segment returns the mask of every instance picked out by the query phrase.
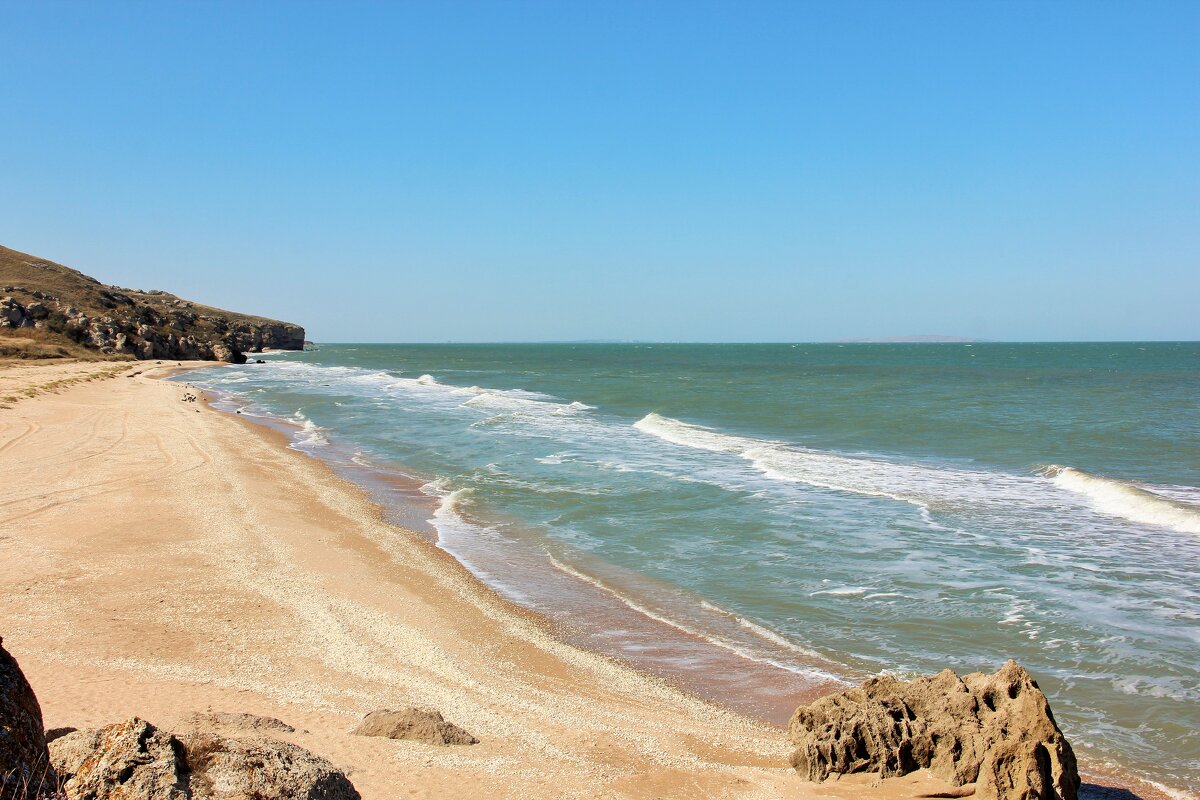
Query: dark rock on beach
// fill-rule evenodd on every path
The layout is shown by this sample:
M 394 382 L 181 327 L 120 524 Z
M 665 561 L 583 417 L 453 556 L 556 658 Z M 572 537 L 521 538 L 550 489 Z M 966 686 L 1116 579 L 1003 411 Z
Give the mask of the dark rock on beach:
M 399 710 L 382 709 L 370 712 L 351 733 L 356 735 L 384 737 L 399 740 L 412 740 L 441 746 L 477 744 L 479 740 L 461 727 L 446 721 L 439 711 L 413 708 Z
M 0 796 L 6 800 L 24 800 L 42 796 L 55 788 L 57 781 L 50 763 L 40 706 L 32 689 L 15 659 L 4 648 L 0 637 Z
M 797 709 L 788 728 L 795 746 L 791 763 L 806 780 L 822 781 L 832 774 L 877 772 L 883 777 L 900 776 L 922 768 L 958 787 L 975 783 L 975 796 L 981 800 L 1077 800 L 1080 783 L 1074 753 L 1055 722 L 1044 693 L 1023 668 L 1011 660 L 995 674 L 973 673 L 960 678 L 951 670 L 905 682 L 893 677 L 874 678 L 857 687 Z

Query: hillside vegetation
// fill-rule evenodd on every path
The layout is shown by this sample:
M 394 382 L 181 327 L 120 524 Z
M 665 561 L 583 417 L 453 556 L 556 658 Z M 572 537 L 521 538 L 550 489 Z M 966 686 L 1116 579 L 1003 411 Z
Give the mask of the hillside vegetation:
M 220 360 L 242 362 L 246 353 L 259 352 L 266 348 L 299 350 L 304 346 L 304 328 L 290 323 L 213 308 L 188 301 L 161 290 L 140 291 L 107 285 L 70 267 L 0 246 L 0 357 L 35 358 L 111 358 Z

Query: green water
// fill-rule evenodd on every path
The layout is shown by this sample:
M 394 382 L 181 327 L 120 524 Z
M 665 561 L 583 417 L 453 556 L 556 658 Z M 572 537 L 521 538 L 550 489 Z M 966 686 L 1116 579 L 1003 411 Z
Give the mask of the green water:
M 191 373 L 189 381 L 226 392 L 247 412 L 296 421 L 296 446 L 318 455 L 337 450 L 364 464 L 397 465 L 424 481 L 441 544 L 511 597 L 543 610 L 570 603 L 563 589 L 536 588 L 538 570 L 586 577 L 613 598 L 753 663 L 817 681 L 825 675 L 852 681 L 881 671 L 992 670 L 1011 656 L 1029 668 L 1047 692 L 1060 724 L 1084 759 L 1132 770 L 1178 790 L 1200 785 L 1200 344 L 720 345 L 342 345 L 270 357 L 269 363 Z M 611 625 L 603 634 L 614 652 L 637 649 Z

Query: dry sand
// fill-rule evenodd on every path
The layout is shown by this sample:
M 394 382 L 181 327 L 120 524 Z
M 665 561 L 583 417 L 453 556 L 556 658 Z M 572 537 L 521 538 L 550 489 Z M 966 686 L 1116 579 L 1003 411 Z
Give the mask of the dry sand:
M 784 732 L 700 701 L 617 663 L 554 640 L 537 618 L 506 603 L 420 535 L 387 524 L 361 491 L 312 458 L 287 448 L 282 437 L 184 398 L 185 386 L 159 380 L 168 369 L 141 364 L 99 365 L 120 373 L 100 380 L 59 383 L 28 398 L 22 389 L 94 374 L 98 364 L 0 367 L 0 386 L 23 398 L 0 411 L 0 636 L 26 672 L 42 704 L 47 726 L 98 726 L 137 714 L 168 729 L 195 711 L 249 712 L 277 717 L 303 731 L 283 737 L 323 755 L 346 772 L 365 798 L 436 797 L 477 798 L 902 798 L 951 789 L 923 773 L 885 781 L 860 775 L 821 785 L 803 783 L 788 767 Z M 347 732 L 371 709 L 406 706 L 434 707 L 481 739 L 480 745 L 448 747 L 354 736 Z

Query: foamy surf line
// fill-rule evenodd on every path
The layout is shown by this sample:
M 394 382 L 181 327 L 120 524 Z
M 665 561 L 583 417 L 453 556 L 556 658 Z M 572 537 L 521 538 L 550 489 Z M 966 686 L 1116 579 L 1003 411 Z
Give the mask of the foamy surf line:
M 1131 483 L 1095 475 L 1070 467 L 1051 465 L 1042 470 L 1042 474 L 1059 487 L 1086 498 L 1094 508 L 1102 513 L 1137 523 L 1169 528 L 1179 532 L 1200 534 L 1200 508 L 1192 507 Z
M 926 512 L 937 506 L 967 507 L 984 503 L 1024 503 L 1030 480 L 1014 476 L 1007 480 L 1002 476 L 843 454 L 805 448 L 789 443 L 725 433 L 650 412 L 632 426 L 639 431 L 679 446 L 735 456 L 749 462 L 758 472 L 770 479 L 866 496 L 890 499 L 914 505 Z
M 601 581 L 570 566 L 547 554 L 550 563 L 565 574 L 592 586 L 617 600 L 630 609 L 650 619 L 751 661 L 771 666 L 807 678 L 846 684 L 844 679 L 811 665 L 799 666 L 755 652 L 748 648 L 726 641 L 719 637 L 658 613 Z M 790 642 L 772 631 L 706 602 L 700 602 L 702 607 L 729 618 L 758 637 L 778 647 L 789 650 L 810 659 L 818 656 L 814 653 Z
M 565 563 L 541 547 L 535 552 L 539 570 L 550 568 L 568 580 L 594 589 L 645 620 L 665 626 L 690 639 L 747 661 L 773 668 L 802 679 L 804 685 L 848 685 L 845 679 L 817 664 L 830 664 L 830 669 L 837 669 L 829 659 L 789 641 L 774 631 L 702 600 L 695 605 L 717 618 L 732 623 L 759 643 L 755 645 L 733 641 L 699 625 L 681 621 L 675 615 L 653 609 L 645 602 Z M 422 492 L 440 501 L 430 521 L 439 532 L 437 546 L 451 554 L 481 581 L 510 600 L 556 619 L 561 609 L 533 601 L 535 595 L 547 600 L 545 589 L 524 583 L 528 580 L 541 583 L 534 574 L 516 582 L 507 579 L 508 572 L 477 562 L 475 555 L 460 549 L 458 540 L 467 529 L 485 530 L 484 523 L 473 522 L 463 514 L 471 504 L 472 490 L 467 488 L 454 489 L 448 479 L 441 477 L 421 486 Z M 693 682 L 704 683 L 704 675 L 685 668 L 673 675 L 686 687 Z M 602 653 L 619 657 L 626 655 L 620 647 L 598 646 L 593 642 L 591 647 Z M 718 695 L 725 702 L 737 705 L 738 698 L 728 695 Z M 652 671 L 663 663 L 651 661 L 640 665 Z M 467 530 L 468 541 L 477 542 L 480 537 Z M 510 569 L 513 554 L 504 558 Z M 554 596 L 558 597 L 563 588 L 556 588 Z
M 678 446 L 741 457 L 767 478 L 867 496 L 886 498 L 917 505 L 925 515 L 936 509 L 960 510 L 988 506 L 994 509 L 1052 507 L 1056 498 L 1046 490 L 1045 477 L 1052 487 L 1086 499 L 1086 507 L 1100 514 L 1143 525 L 1159 527 L 1185 533 L 1200 534 L 1200 489 L 1165 487 L 1163 493 L 1128 482 L 1093 475 L 1074 468 L 1052 465 L 1039 471 L 1036 477 L 930 466 L 808 449 L 789 443 L 740 436 L 650 413 L 635 423 L 633 428 Z M 1168 491 L 1177 494 L 1195 492 L 1196 505 L 1167 495 Z

